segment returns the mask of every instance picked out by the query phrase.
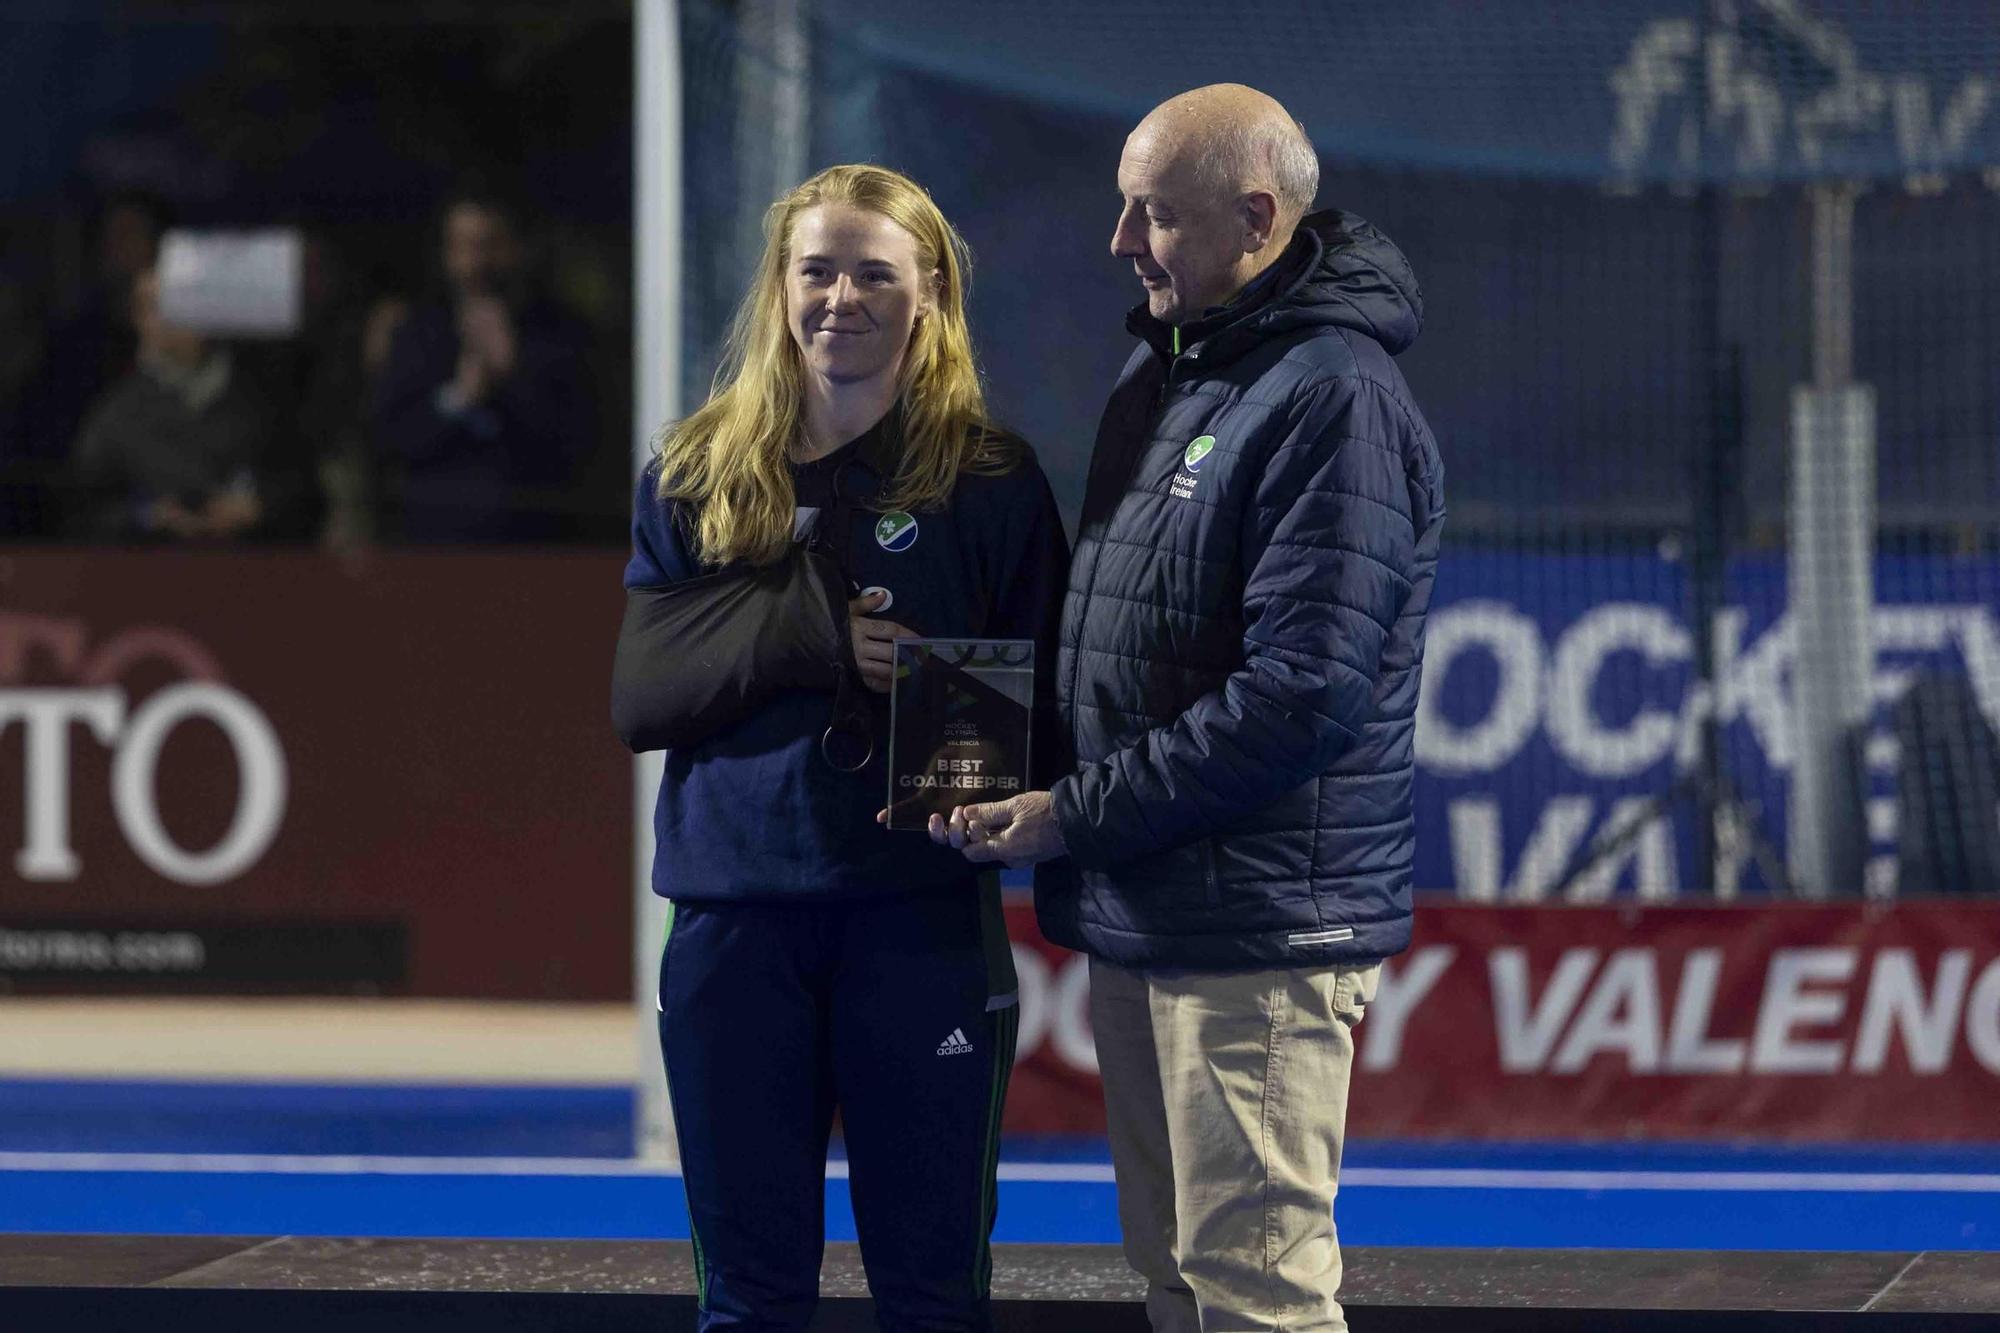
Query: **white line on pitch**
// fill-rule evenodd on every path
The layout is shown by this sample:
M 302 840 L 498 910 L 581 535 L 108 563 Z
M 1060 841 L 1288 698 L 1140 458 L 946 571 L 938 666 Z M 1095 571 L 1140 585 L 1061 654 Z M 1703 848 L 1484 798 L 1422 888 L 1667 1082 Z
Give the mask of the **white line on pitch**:
M 1616 1171 L 1449 1168 L 1354 1168 L 1341 1172 L 1340 1185 L 1412 1188 L 1534 1189 L 1581 1191 L 1637 1190 L 1646 1191 L 1831 1192 L 1933 1192 L 2000 1193 L 2000 1175 L 1943 1173 L 1720 1171 Z
M 1348 1167 L 1340 1176 L 1345 1187 L 1593 1191 L 1885 1192 L 2000 1193 L 2000 1175 L 1955 1173 L 1544 1170 L 1520 1169 Z M 633 1159 L 520 1157 L 447 1157 L 0 1152 L 0 1171 L 206 1173 L 330 1175 L 510 1175 L 600 1177 L 680 1175 L 678 1167 Z M 1109 1164 L 1002 1162 L 997 1169 L 1002 1181 L 1111 1184 L 1114 1172 Z M 847 1179 L 850 1164 L 837 1159 L 826 1166 L 829 1179 Z
M 0 1171 L 159 1172 L 336 1175 L 373 1174 L 424 1175 L 678 1176 L 678 1169 L 661 1163 L 624 1158 L 347 1156 L 130 1153 L 0 1152 Z
M 0 1152 L 0 1171 L 354 1175 L 515 1175 L 600 1177 L 639 1176 L 679 1177 L 679 1168 L 656 1162 L 611 1158 L 355 1156 L 39 1152 Z M 1002 1163 L 997 1167 L 1000 1179 L 1055 1182 L 1112 1183 L 1112 1167 L 1105 1163 Z M 848 1179 L 850 1166 L 842 1159 L 827 1163 L 828 1179 Z

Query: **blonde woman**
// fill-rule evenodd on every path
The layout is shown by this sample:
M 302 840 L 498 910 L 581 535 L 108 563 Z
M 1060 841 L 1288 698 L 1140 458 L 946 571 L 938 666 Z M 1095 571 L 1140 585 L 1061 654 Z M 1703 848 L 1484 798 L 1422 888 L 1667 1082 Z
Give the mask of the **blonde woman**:
M 711 717 L 669 747 L 657 809 L 654 887 L 673 904 L 661 968 L 659 1027 L 680 1141 L 703 1310 L 701 1328 L 804 1328 L 814 1306 L 823 1240 L 823 1181 L 832 1115 L 840 1111 L 863 1259 L 884 1329 L 986 1329 L 998 1126 L 1017 1030 L 1013 979 L 993 881 L 980 881 L 957 852 L 881 826 L 891 642 L 900 635 L 1035 638 L 1046 677 L 1069 555 L 1049 487 L 1028 446 L 987 418 L 964 311 L 966 247 L 921 187 L 893 170 L 851 164 L 823 171 L 774 204 L 766 219 L 766 246 L 711 398 L 666 434 L 637 491 L 627 589 L 660 589 L 703 576 L 780 565 L 802 541 L 836 561 L 847 582 L 847 633 L 866 693 L 874 755 L 854 772 L 835 767 L 822 752 L 831 701 L 824 689 L 780 688 L 710 732 Z

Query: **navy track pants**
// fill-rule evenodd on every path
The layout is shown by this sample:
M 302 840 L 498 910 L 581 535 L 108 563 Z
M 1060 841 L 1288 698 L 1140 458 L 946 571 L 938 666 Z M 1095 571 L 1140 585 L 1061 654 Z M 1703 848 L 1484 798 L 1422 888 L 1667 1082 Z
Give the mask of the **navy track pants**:
M 815 1307 L 824 1240 L 824 1173 L 833 1114 L 839 1108 L 850 1169 L 850 1190 L 864 1266 L 883 1330 L 990 1330 L 988 1291 L 1000 1114 L 1013 1061 L 1019 1011 L 995 885 L 834 902 L 674 903 L 660 968 L 659 1025 L 691 1219 L 702 1310 L 700 1330 L 803 1330 Z

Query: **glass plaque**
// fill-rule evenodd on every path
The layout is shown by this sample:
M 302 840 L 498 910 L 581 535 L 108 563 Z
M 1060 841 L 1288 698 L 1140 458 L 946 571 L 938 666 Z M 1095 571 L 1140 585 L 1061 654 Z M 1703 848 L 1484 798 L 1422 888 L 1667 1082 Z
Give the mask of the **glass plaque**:
M 896 640 L 891 705 L 888 808 L 890 829 L 923 830 L 932 812 L 948 816 L 954 806 L 1002 800 L 1028 790 L 1031 715 L 1034 687 L 1034 643 L 1030 640 L 913 638 Z

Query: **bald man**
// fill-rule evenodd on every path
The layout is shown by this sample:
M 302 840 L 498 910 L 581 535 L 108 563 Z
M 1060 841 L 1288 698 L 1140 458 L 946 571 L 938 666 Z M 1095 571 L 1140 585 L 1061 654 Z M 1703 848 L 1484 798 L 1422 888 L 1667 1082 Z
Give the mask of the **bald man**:
M 1039 919 L 1048 938 L 1091 955 L 1092 1012 L 1129 1259 L 1149 1281 L 1148 1310 L 1155 1330 L 1344 1330 L 1333 1206 L 1357 1024 L 1386 959 L 1410 941 L 1412 745 L 1423 641 L 1444 508 L 1438 447 L 1393 359 L 1420 331 L 1422 300 L 1405 256 L 1370 224 L 1338 210 L 1307 215 L 1317 190 L 1317 158 L 1302 128 L 1268 95 L 1232 85 L 1196 89 L 1158 106 L 1129 136 L 1117 172 L 1123 206 L 1110 243 L 1145 293 L 1126 325 L 1140 341 L 1111 395 L 1097 435 L 1062 626 L 1057 682 L 1078 766 L 1049 790 L 958 810 L 930 830 L 975 860 L 1036 863 Z

